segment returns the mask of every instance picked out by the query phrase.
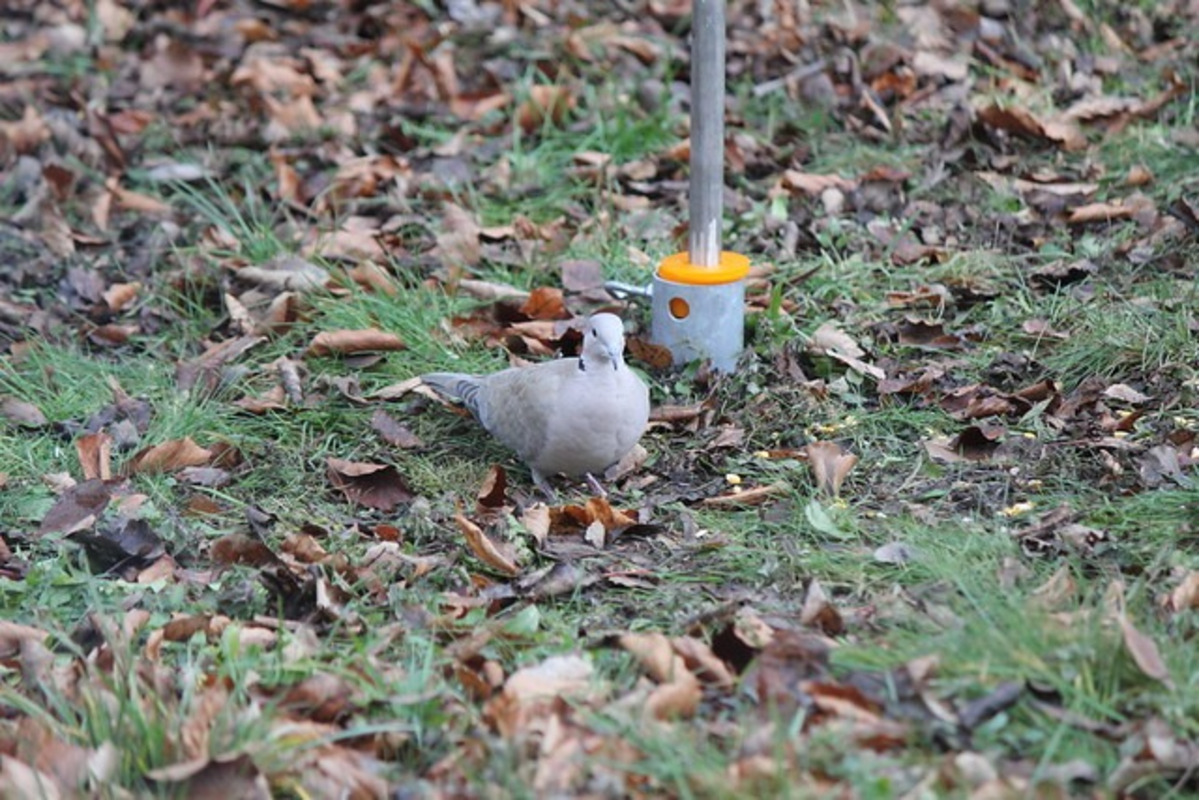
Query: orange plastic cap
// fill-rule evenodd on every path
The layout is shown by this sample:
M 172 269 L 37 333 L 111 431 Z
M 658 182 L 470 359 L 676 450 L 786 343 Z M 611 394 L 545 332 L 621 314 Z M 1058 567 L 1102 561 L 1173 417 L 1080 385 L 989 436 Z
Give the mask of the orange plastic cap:
M 663 280 L 681 284 L 698 285 L 714 285 L 732 283 L 743 279 L 749 274 L 750 262 L 748 257 L 734 252 L 723 251 L 720 256 L 719 265 L 710 267 L 698 266 L 690 263 L 688 252 L 680 252 L 667 257 L 660 262 L 656 275 Z

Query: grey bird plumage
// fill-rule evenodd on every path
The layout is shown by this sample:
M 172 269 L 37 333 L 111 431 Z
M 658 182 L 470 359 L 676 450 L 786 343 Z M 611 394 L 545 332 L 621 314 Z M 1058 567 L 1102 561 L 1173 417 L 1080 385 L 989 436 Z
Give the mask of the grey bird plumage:
M 518 455 L 531 470 L 535 483 L 549 495 L 553 494 L 546 479 L 553 474 L 594 477 L 617 462 L 635 446 L 646 428 L 649 414 L 649 394 L 645 383 L 623 362 L 624 332 L 620 318 L 605 312 L 591 316 L 585 324 L 581 356 L 503 370 L 492 374 L 431 373 L 421 376 L 423 382 L 445 396 L 462 403 L 488 432 Z

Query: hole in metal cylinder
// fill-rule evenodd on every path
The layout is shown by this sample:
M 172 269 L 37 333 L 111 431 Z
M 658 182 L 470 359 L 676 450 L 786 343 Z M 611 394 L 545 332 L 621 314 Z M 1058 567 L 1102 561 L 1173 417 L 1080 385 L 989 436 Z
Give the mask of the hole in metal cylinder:
M 674 319 L 683 319 L 687 318 L 690 312 L 690 307 L 686 300 L 681 297 L 675 297 L 670 299 L 668 304 L 670 313 Z

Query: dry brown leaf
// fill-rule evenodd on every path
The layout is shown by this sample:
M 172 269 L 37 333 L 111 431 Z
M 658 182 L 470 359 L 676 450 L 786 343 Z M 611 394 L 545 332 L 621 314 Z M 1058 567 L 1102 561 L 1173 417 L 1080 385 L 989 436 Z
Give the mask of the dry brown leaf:
M 736 676 L 727 663 L 716 655 L 708 644 L 694 637 L 682 636 L 672 640 L 672 647 L 683 659 L 687 667 L 700 681 L 725 689 L 732 688 L 736 682 Z
M 377 432 L 383 440 L 389 444 L 402 449 L 419 449 L 425 446 L 423 441 L 406 426 L 382 409 L 377 409 L 372 415 L 370 423 L 373 430 Z
M 461 207 L 453 203 L 447 202 L 443 205 L 442 229 L 437 237 L 438 253 L 450 269 L 452 277 L 457 277 L 457 273 L 465 268 L 477 265 L 482 255 L 480 240 L 480 227 L 474 216 Z
M 673 357 L 670 349 L 662 345 L 652 342 L 642 336 L 632 336 L 627 339 L 627 354 L 630 359 L 642 362 L 656 370 L 666 370 L 673 364 Z
M 1139 187 L 1148 185 L 1154 181 L 1154 175 L 1145 165 L 1138 164 L 1130 167 L 1124 181 L 1125 185 L 1132 187 Z
M 1048 321 L 1040 318 L 1026 320 L 1022 325 L 1022 332 L 1038 338 L 1051 338 L 1065 340 L 1070 339 L 1070 334 L 1053 328 Z
M 382 400 L 395 400 L 417 390 L 423 396 L 436 401 L 442 402 L 442 398 L 435 392 L 427 387 L 421 380 L 418 375 L 400 382 L 384 387 L 371 394 L 371 398 Z
M 137 573 L 136 582 L 143 585 L 164 582 L 174 582 L 175 572 L 178 566 L 177 562 L 168 554 L 165 553 L 147 567 Z
M 922 285 L 911 291 L 888 291 L 885 296 L 889 305 L 896 308 L 911 307 L 930 307 L 941 310 L 952 303 L 952 295 L 947 287 L 938 283 L 927 285 Z
M 514 559 L 511 546 L 499 544 L 486 535 L 480 527 L 461 514 L 455 514 L 454 519 L 460 530 L 466 538 L 469 546 L 474 555 L 489 566 L 501 572 L 514 577 L 521 572 Z
M 209 754 L 209 744 L 213 726 L 229 699 L 229 693 L 224 682 L 216 681 L 199 690 L 194 697 L 180 730 L 181 755 L 187 760 L 206 758 Z
M 407 485 L 397 469 L 390 465 L 350 461 L 327 457 L 327 476 L 333 486 L 341 491 L 349 501 L 382 511 L 390 511 L 400 504 L 411 501 L 413 496 Z
M 97 479 L 106 480 L 112 478 L 111 467 L 111 454 L 113 438 L 104 431 L 83 435 L 76 440 L 75 445 L 81 467 L 81 471 L 85 480 Z
M 105 188 L 112 194 L 117 205 L 126 210 L 147 214 L 168 217 L 174 212 L 170 205 L 156 198 L 143 194 L 122 188 L 119 184 L 119 179 L 115 176 L 108 179 L 105 184 Z
M 1083 224 L 1095 222 L 1105 222 L 1132 218 L 1137 210 L 1136 206 L 1123 204 L 1119 201 L 1113 202 L 1101 202 L 1086 204 L 1072 209 L 1066 221 L 1071 224 Z
M 507 476 L 505 470 L 500 465 L 492 465 L 476 493 L 476 510 L 481 515 L 492 515 L 502 513 L 508 507 L 507 492 Z
M 1123 383 L 1117 383 L 1107 386 L 1103 393 L 1104 397 L 1135 405 L 1140 405 L 1151 401 L 1152 398 L 1142 393 Z
M 570 292 L 585 292 L 603 286 L 604 282 L 603 266 L 599 261 L 592 259 L 570 259 L 562 262 L 559 266 L 563 288 Z
M 880 382 L 887 377 L 883 370 L 862 360 L 861 357 L 865 354 L 852 337 L 840 330 L 835 323 L 825 322 L 812 334 L 805 348 L 812 353 L 829 357 L 846 365 L 856 372 L 869 376 Z
M 531 133 L 540 128 L 548 122 L 553 125 L 558 126 L 564 121 L 568 113 L 576 104 L 575 96 L 568 87 L 555 85 L 539 84 L 531 87 L 529 97 L 516 111 L 515 118 L 518 125 L 524 133 Z
M 835 683 L 809 680 L 801 683 L 802 690 L 811 698 L 817 708 L 828 713 L 862 722 L 874 722 L 880 719 L 881 708 L 855 687 Z
M 223 341 L 209 346 L 204 353 L 191 360 L 179 362 L 176 367 L 176 381 L 180 390 L 187 391 L 198 385 L 205 388 L 216 385 L 219 381 L 221 369 L 224 365 L 233 361 L 252 348 L 265 341 L 265 336 L 241 336 L 236 338 Z
M 563 295 L 560 289 L 548 287 L 539 287 L 534 289 L 519 310 L 521 314 L 533 320 L 559 320 L 570 319 L 573 315 L 566 309 L 563 299 Z
M 134 455 L 126 464 L 124 469 L 125 475 L 166 472 L 193 466 L 199 466 L 210 463 L 213 457 L 213 451 L 200 446 L 188 436 L 181 439 L 172 440 L 146 448 Z
M 364 289 L 377 292 L 390 297 L 396 296 L 400 290 L 396 282 L 384 268 L 371 261 L 365 261 L 351 268 L 347 273 L 354 282 Z
M 1014 107 L 1003 107 L 993 104 L 977 110 L 979 120 L 991 127 L 1028 138 L 1049 141 L 1059 144 L 1066 150 L 1078 150 L 1086 146 L 1087 140 L 1072 121 L 1066 120 L 1041 119 L 1028 110 Z
M 1003 437 L 1007 434 L 1007 429 L 998 425 L 975 425 L 966 427 L 944 445 L 956 458 L 941 458 L 946 461 L 986 461 L 994 455 L 1001 445 Z M 937 442 L 930 442 L 926 449 L 933 457 L 937 452 Z
M 505 682 L 503 691 L 511 699 L 521 703 L 549 697 L 578 697 L 591 691 L 594 670 L 590 660 L 585 656 L 577 654 L 564 654 L 550 657 L 538 664 L 522 668 L 511 674 Z
M 853 191 L 858 185 L 857 181 L 846 179 L 836 175 L 827 174 L 821 175 L 802 172 L 798 170 L 786 170 L 779 179 L 778 186 L 791 192 L 816 196 L 820 194 L 827 189 L 832 188 L 847 192 Z
M 41 629 L 5 620 L 0 620 L 0 658 L 10 659 L 19 654 L 23 642 L 27 640 L 40 643 L 46 639 L 49 634 Z
M 584 531 L 583 536 L 584 541 L 599 550 L 605 548 L 607 541 L 607 535 L 603 523 L 596 521 L 589 524 Z
M 42 241 L 53 254 L 64 259 L 74 255 L 76 250 L 74 238 L 70 226 L 55 207 L 52 206 L 43 210 L 41 217 L 39 233 Z
M 1088 122 L 1128 114 L 1138 108 L 1141 103 L 1140 99 L 1129 97 L 1101 96 L 1093 96 L 1080 99 L 1067 108 L 1063 113 L 1064 118 Z
M 534 539 L 539 547 L 543 545 L 550 533 L 551 527 L 551 509 L 544 503 L 539 502 L 527 508 L 520 517 L 521 524 Z
M 5 754 L 0 754 L 0 796 L 8 798 L 42 798 L 42 800 L 55 800 L 75 796 L 65 787 L 59 788 L 58 782 L 50 775 L 35 769 L 24 762 Z
M 736 507 L 757 505 L 765 502 L 772 497 L 786 492 L 790 488 L 786 482 L 777 482 L 772 484 L 746 488 L 736 487 L 733 492 L 706 498 L 701 501 L 702 505 L 710 507 Z
M 166 791 L 198 800 L 268 800 L 272 796 L 266 776 L 260 773 L 252 758 L 244 753 L 212 759 L 206 755 L 147 771 L 145 777 L 157 784 L 172 784 L 178 786 Z
M 645 709 L 650 716 L 659 720 L 693 717 L 702 697 L 702 688 L 697 678 L 689 672 L 685 671 L 680 674 L 686 676 L 679 680 L 661 684 L 653 689 L 646 698 Z M 681 666 L 683 659 L 679 659 Z
M 526 299 L 530 296 L 528 292 L 509 285 L 490 281 L 464 278 L 458 281 L 457 286 L 459 291 L 474 298 L 485 301 L 493 301 L 507 298 Z
M 21 426 L 33 428 L 42 427 L 48 424 L 48 420 L 40 409 L 33 404 L 13 397 L 4 397 L 0 402 L 0 415 Z
M 16 121 L 0 120 L 0 152 L 12 152 L 18 154 L 30 154 L 52 135 L 50 129 L 33 103 L 29 103 L 24 106 L 21 119 Z
M 650 422 L 663 422 L 673 424 L 686 423 L 697 419 L 708 407 L 707 403 L 701 402 L 686 406 L 674 405 L 662 405 L 653 407 L 650 416 Z
M 109 488 L 102 480 L 94 479 L 75 484 L 64 490 L 58 500 L 45 515 L 38 529 L 38 535 L 54 532 L 70 533 L 90 527 L 109 503 L 112 496 Z
M 1123 641 L 1127 650 L 1143 674 L 1161 682 L 1168 687 L 1173 687 L 1170 672 L 1162 658 L 1156 643 L 1147 635 L 1137 630 L 1123 611 L 1118 614 L 1118 620 L 1122 633 Z
M 305 352 L 305 356 L 327 356 L 333 354 L 346 354 L 383 351 L 398 351 L 407 347 L 400 338 L 394 334 L 372 328 L 359 330 L 342 330 L 317 333 Z
M 284 540 L 281 546 L 282 551 L 288 553 L 301 563 L 315 564 L 324 562 L 330 555 L 314 536 L 304 533 L 290 533 Z
M 1167 607 L 1175 613 L 1191 610 L 1195 611 L 1200 604 L 1200 572 L 1192 570 L 1179 585 L 1174 588 L 1166 601 Z
M 1124 797 L 1136 794 L 1138 785 L 1154 775 L 1172 783 L 1182 783 L 1197 772 L 1197 748 L 1195 740 L 1178 736 L 1167 722 L 1157 717 L 1151 717 L 1122 743 L 1121 751 L 1124 755 L 1119 763 L 1108 776 L 1105 788 L 1115 796 Z
M 319 255 L 327 259 L 344 259 L 357 262 L 363 260 L 385 260 L 390 256 L 384 245 L 385 236 L 379 229 L 377 219 L 362 217 L 348 217 L 337 230 L 329 232 L 312 231 L 302 252 L 310 256 Z
M 647 674 L 658 683 L 665 683 L 677 680 L 679 671 L 687 671 L 682 659 L 678 658 L 669 639 L 662 633 L 628 633 L 620 635 L 617 639 L 618 644 L 635 658 Z
M 357 705 L 357 693 L 353 686 L 345 679 L 329 672 L 315 672 L 289 688 L 279 700 L 281 705 L 292 714 L 321 723 L 333 723 L 341 720 L 354 711 Z
M 858 456 L 844 451 L 836 442 L 816 441 L 807 445 L 805 449 L 808 456 L 809 464 L 817 484 L 818 490 L 835 497 L 839 496 L 840 488 L 845 478 L 858 461 Z
M 813 578 L 807 588 L 799 619 L 803 625 L 815 628 L 829 636 L 838 636 L 844 632 L 845 626 L 841 615 L 831 601 L 818 580 Z
M 271 549 L 260 540 L 244 534 L 229 534 L 215 541 L 210 548 L 209 556 L 214 563 L 221 566 L 241 565 L 260 566 L 277 563 L 279 559 Z
M 670 639 L 659 633 L 628 633 L 617 637 L 618 644 L 632 655 L 651 678 L 660 684 L 651 691 L 645 702 L 645 710 L 656 719 L 692 716 L 698 706 L 702 692 L 699 680 L 688 668 L 684 658 L 675 652 Z
M 921 50 L 915 54 L 912 60 L 912 68 L 919 75 L 931 77 L 940 77 L 952 82 L 958 82 L 966 79 L 969 72 L 969 62 L 961 58 L 950 58 L 925 50 Z
M 139 282 L 115 283 L 103 292 L 103 297 L 110 310 L 117 312 L 121 311 L 128 307 L 137 297 L 143 285 Z

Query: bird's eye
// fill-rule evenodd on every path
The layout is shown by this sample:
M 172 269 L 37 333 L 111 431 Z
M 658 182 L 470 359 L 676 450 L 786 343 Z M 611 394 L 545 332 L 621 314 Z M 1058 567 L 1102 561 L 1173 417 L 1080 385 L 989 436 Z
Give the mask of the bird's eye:
M 597 336 L 597 332 L 595 328 L 591 328 L 590 332 L 593 337 Z

